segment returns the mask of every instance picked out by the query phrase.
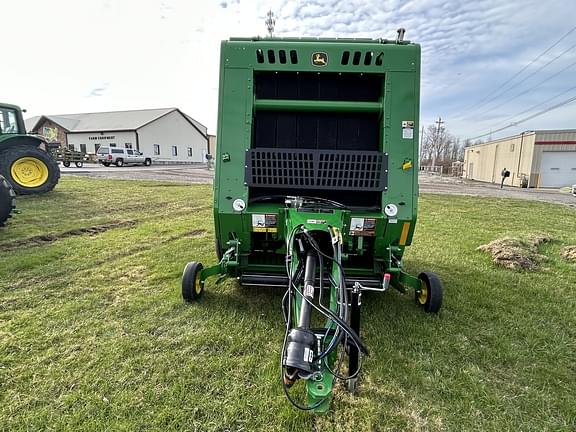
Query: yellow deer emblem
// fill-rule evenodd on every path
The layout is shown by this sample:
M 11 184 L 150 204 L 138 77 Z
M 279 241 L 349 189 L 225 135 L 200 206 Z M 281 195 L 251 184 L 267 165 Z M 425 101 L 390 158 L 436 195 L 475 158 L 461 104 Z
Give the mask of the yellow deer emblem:
M 317 66 L 326 66 L 327 64 L 327 54 L 325 53 L 318 52 L 313 54 L 312 63 Z

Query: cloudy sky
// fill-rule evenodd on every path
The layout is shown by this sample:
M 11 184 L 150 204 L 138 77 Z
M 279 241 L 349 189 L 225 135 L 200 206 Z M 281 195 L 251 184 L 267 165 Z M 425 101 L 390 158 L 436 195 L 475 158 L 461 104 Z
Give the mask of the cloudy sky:
M 215 134 L 217 109 L 219 41 L 232 36 L 265 35 L 264 16 L 270 8 L 277 15 L 276 36 L 382 37 L 394 38 L 397 27 L 407 28 L 406 38 L 421 44 L 423 49 L 421 122 L 428 125 L 441 115 L 449 131 L 463 139 L 486 134 L 576 97 L 576 0 L 469 0 L 447 1 L 419 0 L 313 0 L 309 1 L 255 0 L 5 0 L 2 6 L 2 59 L 0 71 L 0 93 L 2 101 L 19 104 L 28 110 L 28 116 L 38 115 L 166 107 L 178 107 L 207 126 Z M 496 137 L 533 129 L 576 128 L 576 105 L 576 101 L 491 136 Z

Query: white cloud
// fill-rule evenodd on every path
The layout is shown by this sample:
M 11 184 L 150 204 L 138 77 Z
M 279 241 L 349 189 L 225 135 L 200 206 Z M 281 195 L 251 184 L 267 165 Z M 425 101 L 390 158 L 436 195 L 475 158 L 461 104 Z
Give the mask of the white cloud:
M 3 33 L 5 38 L 12 36 L 10 58 L 4 52 L 0 80 L 3 100 L 26 106 L 30 115 L 122 109 L 177 106 L 209 127 L 210 132 L 215 133 L 220 40 L 233 36 L 265 35 L 264 17 L 270 8 L 277 16 L 276 32 L 280 36 L 383 37 L 394 38 L 397 27 L 406 27 L 407 38 L 422 44 L 422 121 L 429 124 L 438 114 L 443 116 L 449 129 L 463 137 L 492 127 L 511 114 L 518 113 L 576 84 L 572 70 L 505 105 L 498 111 L 466 119 L 464 113 L 556 40 L 574 24 L 565 18 L 575 15 L 576 3 L 559 0 L 543 2 L 536 0 L 479 0 L 475 1 L 395 0 L 322 0 L 210 0 L 202 2 L 185 0 L 94 0 L 80 2 L 76 0 L 21 0 L 3 4 Z M 509 131 L 540 128 L 575 127 L 575 105 L 570 105 Z M 508 94 L 512 97 L 576 60 L 573 52 Z M 537 64 L 542 64 L 576 41 L 576 32 L 561 45 Z

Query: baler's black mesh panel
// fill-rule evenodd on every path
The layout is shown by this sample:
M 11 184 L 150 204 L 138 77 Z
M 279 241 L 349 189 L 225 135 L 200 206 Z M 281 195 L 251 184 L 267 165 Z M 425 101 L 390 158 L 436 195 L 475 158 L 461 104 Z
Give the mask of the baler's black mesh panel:
M 293 72 L 273 71 L 275 72 L 261 71 L 263 72 L 255 72 L 255 98 L 265 99 L 327 100 L 342 101 L 378 101 L 382 93 L 384 75 L 373 74 L 348 73 L 342 74 L 337 73 Z
M 254 114 L 254 127 L 253 148 L 302 149 L 343 150 L 376 151 L 380 150 L 380 121 L 377 114 L 314 113 L 288 112 L 258 112 Z
M 388 155 L 383 153 L 374 151 L 297 150 L 287 149 L 260 148 L 248 150 L 246 158 L 246 167 L 245 182 L 251 187 L 305 189 L 353 191 L 383 191 L 387 189 L 387 173 Z

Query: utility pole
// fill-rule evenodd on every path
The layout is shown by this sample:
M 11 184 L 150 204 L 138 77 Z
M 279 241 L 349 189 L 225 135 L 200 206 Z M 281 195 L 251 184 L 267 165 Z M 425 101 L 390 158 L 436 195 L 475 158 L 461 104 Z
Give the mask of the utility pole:
M 436 156 L 437 150 L 439 143 L 441 124 L 442 125 L 444 122 L 439 115 L 438 121 L 434 122 L 438 125 L 437 126 L 434 143 L 434 150 L 432 156 L 432 171 L 434 171 L 436 162 Z
M 267 17 L 265 21 L 265 23 L 268 33 L 269 37 L 273 37 L 276 20 L 274 14 L 270 9 L 267 13 Z

